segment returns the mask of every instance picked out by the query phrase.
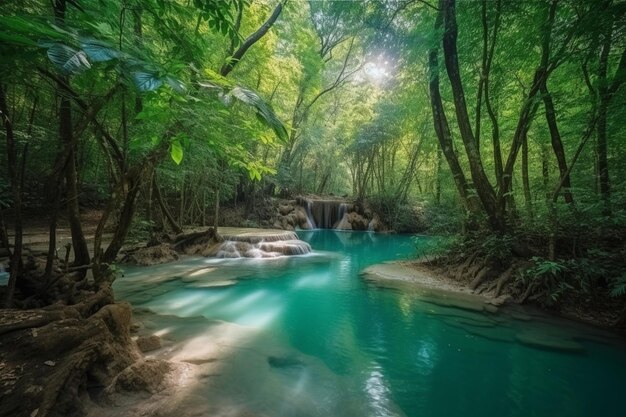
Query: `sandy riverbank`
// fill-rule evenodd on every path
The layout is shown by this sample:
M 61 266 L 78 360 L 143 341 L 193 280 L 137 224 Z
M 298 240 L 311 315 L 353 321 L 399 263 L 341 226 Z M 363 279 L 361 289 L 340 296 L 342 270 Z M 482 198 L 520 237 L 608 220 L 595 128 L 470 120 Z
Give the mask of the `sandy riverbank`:
M 505 295 L 497 297 L 489 294 L 477 294 L 461 283 L 434 272 L 426 266 L 418 262 L 397 261 L 374 265 L 362 270 L 361 275 L 364 280 L 380 287 L 419 293 L 433 303 L 478 311 L 497 311 L 497 307 L 505 303 L 509 297 Z

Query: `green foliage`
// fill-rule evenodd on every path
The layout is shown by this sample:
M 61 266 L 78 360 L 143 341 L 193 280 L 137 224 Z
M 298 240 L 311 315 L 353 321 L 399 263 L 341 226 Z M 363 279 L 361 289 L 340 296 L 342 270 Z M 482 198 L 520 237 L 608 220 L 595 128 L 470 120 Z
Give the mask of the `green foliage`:
M 563 264 L 558 262 L 548 260 L 538 257 L 533 257 L 532 260 L 534 262 L 534 266 L 528 269 L 527 272 L 531 279 L 541 279 L 548 275 L 554 278 L 556 278 L 562 274 L 563 272 L 567 271 L 567 267 Z
M 537 294 L 541 297 L 540 301 L 548 305 L 555 303 L 565 292 L 574 288 L 568 281 L 568 276 L 566 273 L 570 271 L 563 261 L 552 261 L 539 257 L 532 257 L 533 265 L 521 273 L 517 278 L 517 282 L 522 284 L 523 288 L 532 294 Z
M 181 143 L 179 139 L 174 139 L 171 144 L 170 147 L 170 155 L 173 161 L 178 165 L 182 162 L 183 156 L 183 149 Z
M 610 286 L 611 290 L 610 291 L 611 296 L 616 297 L 621 297 L 626 295 L 626 272 L 620 276 L 610 281 Z

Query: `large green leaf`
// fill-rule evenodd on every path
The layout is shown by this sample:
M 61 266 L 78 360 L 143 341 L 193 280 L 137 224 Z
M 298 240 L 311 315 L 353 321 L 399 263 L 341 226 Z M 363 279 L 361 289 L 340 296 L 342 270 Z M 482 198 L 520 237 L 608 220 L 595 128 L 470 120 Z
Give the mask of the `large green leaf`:
M 140 71 L 133 71 L 132 76 L 135 84 L 140 91 L 153 91 L 159 88 L 163 83 L 158 74 L 152 72 Z
M 88 38 L 81 41 L 81 48 L 86 54 L 92 62 L 105 62 L 111 60 L 120 58 L 121 54 L 118 50 L 111 47 L 104 42 L 93 39 Z
M 183 149 L 181 144 L 179 140 L 174 140 L 171 145 L 170 150 L 170 155 L 173 161 L 178 165 L 182 162 L 183 156 Z
M 48 48 L 47 54 L 51 62 L 57 66 L 64 74 L 74 74 L 79 73 L 87 69 L 91 68 L 91 66 L 84 51 L 77 50 L 61 43 L 55 43 Z
M 267 103 L 255 92 L 249 89 L 240 86 L 236 86 L 230 91 L 230 95 L 245 104 L 254 107 L 257 111 L 257 115 L 260 121 L 261 121 L 274 130 L 277 135 L 281 140 L 286 141 L 288 136 L 285 128 L 282 122 L 279 120 L 271 106 Z

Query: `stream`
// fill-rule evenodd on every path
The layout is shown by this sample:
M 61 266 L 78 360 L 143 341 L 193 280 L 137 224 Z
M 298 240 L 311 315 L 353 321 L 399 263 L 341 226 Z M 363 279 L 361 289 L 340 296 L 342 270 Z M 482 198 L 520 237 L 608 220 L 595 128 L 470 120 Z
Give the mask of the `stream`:
M 611 334 L 576 323 L 522 310 L 492 312 L 461 309 L 435 302 L 416 293 L 382 288 L 363 281 L 359 274 L 367 265 L 412 257 L 430 238 L 329 230 L 298 232 L 299 237 L 312 245 L 313 254 L 269 259 L 225 259 L 187 258 L 171 264 L 143 267 L 125 267 L 125 276 L 115 281 L 116 297 L 157 314 L 189 318 L 201 316 L 211 322 L 233 324 L 255 336 L 232 342 L 236 351 L 226 370 L 219 394 L 208 388 L 198 388 L 198 396 L 212 402 L 242 404 L 255 415 L 278 416 L 436 416 L 531 417 L 575 416 L 626 417 L 626 343 Z

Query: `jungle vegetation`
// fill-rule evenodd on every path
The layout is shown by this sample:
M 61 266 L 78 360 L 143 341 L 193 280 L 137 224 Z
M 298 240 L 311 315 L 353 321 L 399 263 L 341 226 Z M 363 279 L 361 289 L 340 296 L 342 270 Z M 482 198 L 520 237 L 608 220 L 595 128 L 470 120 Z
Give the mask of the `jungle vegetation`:
M 348 196 L 356 201 L 367 201 L 397 228 L 412 221 L 417 206 L 432 234 L 458 234 L 465 243 L 473 238 L 486 253 L 512 252 L 531 258 L 527 286 L 548 286 L 552 295 L 570 286 L 585 290 L 601 288 L 620 298 L 626 291 L 624 240 L 626 233 L 626 130 L 624 124 L 626 97 L 626 5 L 614 0 L 546 0 L 527 2 L 508 0 L 366 0 L 362 1 L 296 0 L 11 0 L 2 2 L 0 22 L 0 110 L 2 118 L 0 180 L 0 243 L 11 250 L 11 277 L 5 299 L 10 303 L 20 278 L 22 227 L 32 213 L 46 213 L 50 240 L 44 282 L 50 282 L 57 247 L 55 236 L 60 216 L 67 219 L 71 229 L 74 267 L 92 265 L 96 281 L 111 279 L 107 272 L 131 232 L 167 229 L 180 232 L 185 225 L 218 225 L 221 205 L 242 207 L 246 218 L 268 198 L 307 194 Z M 88 247 L 81 215 L 87 207 L 101 208 L 92 249 Z M 111 227 L 112 241 L 103 245 L 104 228 Z

